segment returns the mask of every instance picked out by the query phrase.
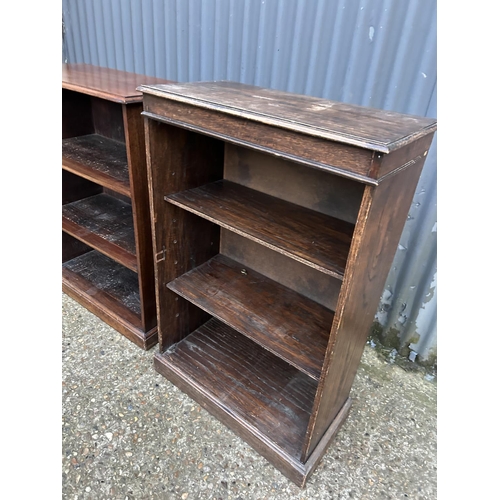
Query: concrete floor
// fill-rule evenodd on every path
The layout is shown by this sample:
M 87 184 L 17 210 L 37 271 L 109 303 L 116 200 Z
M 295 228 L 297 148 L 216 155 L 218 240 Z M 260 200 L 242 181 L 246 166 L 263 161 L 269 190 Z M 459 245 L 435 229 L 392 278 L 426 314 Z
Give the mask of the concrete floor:
M 384 362 L 370 346 L 366 348 L 351 393 L 353 404 L 350 415 L 304 489 L 299 489 L 239 438 L 155 371 L 152 366 L 152 357 L 158 346 L 144 352 L 63 293 L 62 303 L 63 345 L 63 408 L 62 491 L 64 499 L 284 499 L 437 499 L 436 382 L 426 380 L 422 372 L 409 372 L 396 365 Z

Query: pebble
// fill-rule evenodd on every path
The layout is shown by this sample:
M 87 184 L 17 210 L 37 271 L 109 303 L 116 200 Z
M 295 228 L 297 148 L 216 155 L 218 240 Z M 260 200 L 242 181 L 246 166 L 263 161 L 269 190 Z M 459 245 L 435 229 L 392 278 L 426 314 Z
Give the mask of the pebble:
M 105 432 L 105 435 L 109 441 L 111 441 L 113 437 L 113 434 L 111 432 L 107 432 L 106 434 Z

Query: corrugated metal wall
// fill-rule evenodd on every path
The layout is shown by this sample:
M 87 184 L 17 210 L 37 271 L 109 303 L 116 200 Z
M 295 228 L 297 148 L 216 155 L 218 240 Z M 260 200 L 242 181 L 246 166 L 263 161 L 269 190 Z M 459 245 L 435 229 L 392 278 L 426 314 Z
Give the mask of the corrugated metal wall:
M 341 101 L 436 118 L 436 0 L 82 0 L 63 0 L 63 59 L 67 62 L 82 62 L 180 81 L 215 80 L 231 80 Z M 433 365 L 436 355 L 436 137 L 424 169 L 374 324 L 385 344 L 397 348 L 400 353 Z

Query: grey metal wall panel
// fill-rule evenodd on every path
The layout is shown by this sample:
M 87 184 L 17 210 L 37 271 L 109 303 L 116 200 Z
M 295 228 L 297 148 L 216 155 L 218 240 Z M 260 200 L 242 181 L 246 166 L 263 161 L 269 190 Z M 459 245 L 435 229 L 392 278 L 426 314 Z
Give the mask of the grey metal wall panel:
M 431 117 L 436 117 L 436 0 L 62 0 L 65 39 L 63 43 L 63 59 L 68 62 L 85 62 L 180 81 L 231 80 L 352 103 Z M 376 318 L 383 338 L 403 353 L 418 354 L 421 360 L 434 361 L 436 351 L 436 142 L 435 138 L 422 174 Z

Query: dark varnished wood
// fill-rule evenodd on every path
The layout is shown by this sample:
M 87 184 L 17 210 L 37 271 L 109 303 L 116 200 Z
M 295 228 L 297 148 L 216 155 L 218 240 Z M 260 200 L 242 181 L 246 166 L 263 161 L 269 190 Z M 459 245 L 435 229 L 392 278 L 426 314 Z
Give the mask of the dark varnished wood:
M 132 316 L 138 319 L 140 314 L 139 288 L 137 282 L 137 275 L 99 252 L 94 250 L 82 256 L 64 263 L 62 267 L 76 275 L 80 276 L 88 282 L 92 283 L 92 287 L 105 293 L 115 301 L 120 303 L 129 313 L 128 317 L 131 321 Z
M 85 64 L 62 64 L 62 88 L 120 103 L 142 102 L 142 93 L 136 90 L 139 85 L 149 83 L 149 84 L 164 83 L 168 81 L 163 79 L 102 67 Z
M 72 271 L 63 267 L 62 276 L 62 288 L 65 293 L 78 302 L 91 312 L 100 318 L 117 331 L 143 349 L 149 349 L 153 346 L 158 343 L 158 333 L 156 327 L 145 333 L 141 327 L 140 318 L 132 313 L 112 296 L 102 290 L 95 287 L 92 282 Z
M 133 316 L 137 322 L 140 315 L 140 301 L 138 291 L 137 275 L 107 257 L 96 251 L 91 251 L 83 256 L 64 263 L 63 268 L 81 277 L 92 284 L 95 289 L 105 293 L 126 308 L 129 313 L 128 318 L 131 322 Z M 140 322 L 136 323 L 139 327 Z
M 245 440 L 257 451 L 269 460 L 298 486 L 302 487 L 317 465 L 348 414 L 351 404 L 349 400 L 333 422 L 310 459 L 304 463 L 299 460 L 299 447 L 303 439 L 304 428 L 309 418 L 310 402 L 315 392 L 315 382 L 311 379 L 215 319 L 211 320 L 163 354 L 159 353 L 154 358 L 155 369 L 176 385 Z
M 87 245 L 81 241 L 73 237 L 67 233 L 63 231 L 62 234 L 62 262 L 65 262 L 88 252 L 92 251 L 92 248 Z
M 241 264 L 241 268 L 249 268 L 320 304 L 333 312 L 336 308 L 341 282 L 333 277 L 285 256 L 253 241 L 225 229 L 221 229 L 220 253 Z
M 132 206 L 106 194 L 98 194 L 63 206 L 62 215 L 62 224 L 63 230 L 125 266 L 133 271 L 137 272 L 136 248 L 133 227 Z
M 63 181 L 63 258 L 67 262 L 63 270 L 63 289 L 85 306 L 142 348 L 148 349 L 157 342 L 155 287 L 145 152 L 144 127 L 142 117 L 142 94 L 136 90 L 138 85 L 147 81 L 154 83 L 167 82 L 160 79 L 82 64 L 63 66 L 63 130 L 62 153 Z M 96 259 L 101 264 L 99 273 L 114 283 L 110 290 L 97 287 L 97 274 L 86 275 L 82 265 L 92 266 Z M 121 298 L 113 295 L 115 290 L 128 290 L 133 281 L 135 301 L 131 310 Z M 84 253 L 79 261 L 68 262 Z M 78 271 L 71 267 L 77 264 L 81 267 Z M 100 253 L 90 252 L 91 247 Z
M 130 187 L 127 156 L 125 144 L 96 134 L 62 140 L 62 165 L 64 169 L 127 196 L 130 196 Z
M 141 299 L 141 310 L 142 326 L 144 331 L 148 331 L 157 326 L 152 238 L 147 175 L 144 124 L 141 114 L 143 105 L 139 104 L 131 104 L 122 107 L 125 130 L 125 140 L 129 170 L 130 186 L 133 196 L 131 201 L 133 214 L 132 228 L 136 247 L 137 263 L 137 270 L 139 278 L 139 291 Z
M 226 143 L 224 159 L 224 179 L 281 199 L 339 219 L 355 224 L 363 192 L 363 184 L 313 168 L 269 155 L 258 151 Z
M 340 294 L 338 308 L 342 310 L 342 315 L 336 315 L 333 323 L 327 352 L 313 413 L 304 447 L 303 460 L 314 449 L 323 434 L 348 397 L 375 314 L 392 261 L 402 232 L 424 161 L 423 157 L 418 163 L 390 177 L 377 188 L 366 187 L 354 236 L 343 287 Z M 426 148 L 430 147 L 431 135 L 427 140 Z
M 144 85 L 140 88 L 143 92 L 230 115 L 244 118 L 248 121 L 272 125 L 278 128 L 364 148 L 382 153 L 388 153 L 434 131 L 436 127 L 435 120 L 427 118 L 349 104 L 308 96 L 233 82 L 194 82 L 192 83 L 176 83 L 152 86 Z
M 302 440 L 306 429 L 312 404 L 316 390 L 316 382 L 281 360 L 272 355 L 232 329 L 215 319 L 211 319 L 187 337 L 160 356 L 162 362 L 176 368 L 194 381 L 198 381 L 203 388 L 228 409 L 275 443 L 295 459 L 299 458 Z M 283 431 L 277 433 L 277 428 Z
M 76 201 L 86 197 L 89 197 L 103 192 L 102 186 L 74 174 L 66 170 L 62 170 L 62 205 Z
M 216 140 L 145 118 L 146 140 L 152 220 L 153 242 L 160 351 L 163 351 L 186 336 L 208 320 L 208 315 L 167 288 L 168 282 L 208 260 L 219 252 L 219 227 L 212 223 L 166 202 L 163 196 L 221 179 L 223 171 L 223 144 Z
M 137 275 L 98 252 L 93 250 L 84 255 L 63 263 L 63 281 L 74 288 L 80 289 L 82 293 L 92 296 L 99 294 L 104 297 L 109 309 L 115 313 L 118 308 L 121 312 L 119 315 L 136 328 L 140 328 L 140 311 L 137 279 Z
M 240 264 L 224 256 L 219 254 L 204 264 L 180 276 L 168 284 L 168 288 L 175 292 L 233 328 L 313 378 L 318 379 L 320 374 L 328 338 L 328 331 L 333 319 L 333 313 L 322 306 L 312 301 L 250 269 L 242 268 Z
M 219 181 L 187 191 L 172 194 L 166 197 L 169 202 L 209 220 L 225 228 L 326 273 L 341 279 L 343 276 L 354 225 L 279 199 L 228 181 Z
M 94 133 L 101 136 L 123 143 L 125 143 L 125 134 L 126 128 L 122 114 L 124 106 L 126 108 L 129 106 L 119 104 L 95 97 L 91 97 L 90 100 L 92 109 L 92 113 L 94 125 Z
M 146 349 L 157 343 L 157 332 L 156 328 L 148 332 L 143 332 L 140 315 L 140 301 L 136 274 L 96 251 L 92 251 L 64 263 L 62 277 L 63 291 L 76 300 L 140 347 Z
M 67 90 L 63 88 L 62 91 L 62 139 L 76 136 L 94 134 L 94 127 L 92 115 L 91 97 L 80 93 Z
M 372 167 L 374 175 L 377 175 L 382 181 L 388 177 L 395 174 L 406 168 L 414 168 L 414 166 L 417 162 L 424 161 L 428 153 L 430 146 L 429 136 L 425 136 L 409 144 L 405 147 L 397 150 L 390 155 L 377 155 L 373 164 Z
M 347 415 L 351 404 L 349 393 L 381 294 L 436 125 L 433 119 L 414 117 L 235 84 L 209 83 L 140 88 L 145 92 L 144 106 L 149 138 L 150 195 L 153 200 L 152 215 L 158 232 L 154 235 L 158 289 L 165 289 L 157 307 L 171 330 L 155 361 L 156 369 L 225 423 L 299 486 L 303 486 Z M 250 393 L 251 382 L 242 381 L 236 368 L 255 348 L 318 382 L 312 407 L 308 411 L 306 431 L 295 434 L 293 449 L 277 443 L 290 442 L 284 429 L 277 425 L 273 438 L 261 430 L 258 415 L 272 411 L 273 402 L 266 399 L 272 392 L 265 388 Z M 218 322 L 220 332 L 229 326 L 254 347 L 231 340 L 231 347 L 213 342 L 209 356 L 196 342 L 209 333 L 203 329 Z M 238 389 L 236 396 L 224 382 L 215 392 L 205 385 L 205 379 L 217 376 L 219 368 Z M 213 148 L 224 145 L 224 175 L 217 177 L 222 158 L 205 159 L 210 141 Z M 177 364 L 166 358 L 179 347 L 187 357 Z M 268 372 L 269 385 L 279 384 L 281 374 Z M 215 318 L 205 323 L 199 311 L 206 311 Z M 221 228 L 219 233 L 209 235 L 208 223 Z M 324 320 L 307 320 L 306 315 L 324 314 Z M 340 228 L 349 227 L 333 238 L 325 236 Z M 320 355 L 304 356 L 303 345 Z M 207 375 L 196 368 L 198 362 L 206 363 Z M 217 171 L 216 179 L 209 181 L 207 170 Z M 196 246 L 196 233 L 201 234 L 200 246 Z M 200 358 L 195 361 L 187 355 L 193 352 Z M 167 320 L 172 313 L 183 319 Z M 201 144 L 198 156 L 192 149 Z M 221 253 L 211 255 L 210 246 Z M 183 181 L 171 180 L 181 174 Z M 323 242 L 319 253 L 316 241 Z M 182 297 L 170 296 L 173 290 Z M 302 446 L 297 456 L 295 446 Z
M 288 130 L 278 129 L 270 125 L 258 124 L 236 116 L 225 115 L 213 110 L 198 108 L 191 105 L 177 102 L 169 102 L 152 95 L 144 95 L 144 115 L 150 118 L 221 139 L 226 142 L 233 143 L 274 155 L 327 172 L 373 184 L 377 182 L 367 175 L 371 168 L 373 153 L 367 150 L 363 150 L 349 145 L 340 145 L 324 139 L 295 133 Z

